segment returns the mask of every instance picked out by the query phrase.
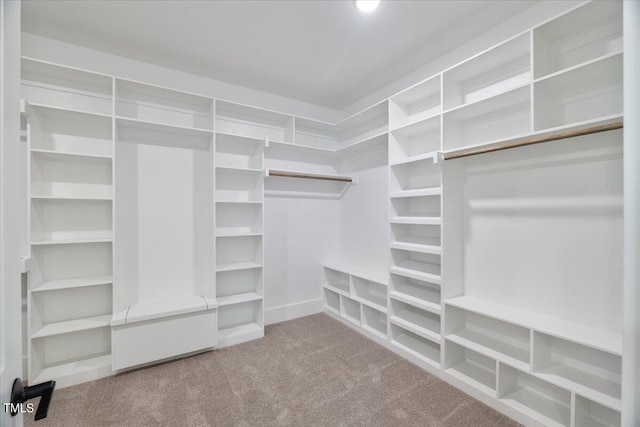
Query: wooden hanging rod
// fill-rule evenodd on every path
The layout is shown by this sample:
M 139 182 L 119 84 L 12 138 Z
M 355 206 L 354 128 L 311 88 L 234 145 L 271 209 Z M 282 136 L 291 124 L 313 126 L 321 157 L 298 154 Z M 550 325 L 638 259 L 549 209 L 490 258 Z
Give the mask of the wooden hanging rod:
M 294 178 L 309 179 L 322 180 L 353 183 L 353 178 L 349 177 L 332 176 L 312 174 L 307 174 L 303 173 L 282 171 L 273 170 L 269 170 L 268 176 L 283 177 Z
M 492 152 L 530 145 L 570 138 L 608 131 L 623 128 L 623 121 L 613 123 L 559 133 L 527 139 L 519 141 L 507 142 L 502 144 L 484 147 L 473 148 L 448 154 L 444 153 L 444 160 L 450 160 Z

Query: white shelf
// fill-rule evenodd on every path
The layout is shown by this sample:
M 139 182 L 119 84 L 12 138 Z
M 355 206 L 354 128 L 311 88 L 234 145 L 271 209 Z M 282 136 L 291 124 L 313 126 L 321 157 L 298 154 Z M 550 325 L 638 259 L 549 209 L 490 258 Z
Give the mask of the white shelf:
M 491 371 L 480 365 L 469 360 L 466 359 L 445 370 L 445 372 L 470 384 L 476 388 L 489 395 L 495 398 L 496 392 L 495 388 L 496 384 L 496 375 L 495 371 Z
M 215 203 L 218 204 L 263 204 L 263 200 L 224 200 L 216 199 Z
M 239 325 L 227 328 L 221 329 L 218 332 L 218 339 L 221 345 L 226 345 L 226 341 L 229 341 L 240 338 L 247 335 L 255 335 L 263 333 L 263 328 L 256 323 L 249 323 L 247 324 Z
M 443 190 L 439 187 L 437 188 L 431 188 L 421 189 L 407 190 L 395 192 L 390 194 L 390 198 L 398 198 L 413 197 L 426 196 L 441 195 Z
M 93 317 L 47 324 L 32 334 L 31 338 L 34 339 L 76 332 L 104 327 L 108 327 L 112 315 L 102 315 Z
M 386 272 L 376 271 L 371 270 L 362 268 L 357 266 L 352 266 L 344 265 L 337 263 L 326 263 L 322 265 L 325 266 L 324 267 L 344 274 L 349 275 L 355 276 L 366 280 L 374 282 L 381 285 L 387 286 L 388 282 L 387 274 Z
M 60 239 L 50 240 L 44 240 L 30 242 L 32 246 L 59 245 L 76 244 L 99 243 L 112 243 L 112 238 L 108 237 L 100 238 L 89 237 L 87 238 Z
M 262 264 L 255 262 L 239 262 L 235 263 L 225 264 L 215 266 L 217 272 L 232 271 L 250 269 L 262 268 Z
M 32 154 L 37 155 L 41 157 L 47 157 L 52 159 L 56 157 L 68 157 L 72 159 L 76 157 L 81 159 L 82 158 L 86 158 L 107 159 L 111 159 L 114 157 L 110 155 L 104 155 L 84 153 L 66 152 L 53 150 L 33 148 L 30 150 Z
M 39 292 L 59 290 L 65 289 L 86 287 L 113 284 L 113 276 L 109 275 L 104 275 L 102 276 L 87 277 L 58 280 L 54 280 L 46 282 L 32 289 L 31 292 Z
M 508 405 L 529 416 L 550 427 L 568 427 L 570 415 L 568 407 L 560 407 L 556 401 L 534 390 L 526 388 L 521 388 L 516 391 L 504 396 L 501 400 Z
M 433 243 L 429 244 L 430 240 L 427 238 L 422 239 L 418 238 L 408 239 L 412 236 L 407 236 L 404 240 L 414 240 L 412 241 L 394 241 L 389 244 L 392 249 L 396 249 L 432 254 L 441 255 L 442 249 L 439 243 L 438 239 L 433 239 Z
M 342 295 L 346 297 L 350 297 L 350 293 L 349 292 L 330 284 L 326 283 L 323 286 L 324 288 L 329 290 L 335 293 Z
M 47 367 L 40 371 L 30 382 L 35 384 L 51 380 L 55 380 L 59 385 L 64 385 L 67 377 L 77 377 L 81 378 L 81 382 L 88 381 L 92 379 L 96 379 L 111 373 L 111 368 L 112 356 L 109 354 L 86 359 L 82 359 L 77 361 Z M 77 383 L 75 380 L 70 380 L 71 384 Z
M 119 130 L 118 134 L 119 140 L 123 130 L 135 130 L 147 132 L 161 133 L 174 136 L 201 138 L 211 138 L 213 135 L 213 131 L 207 129 L 197 128 L 186 126 L 172 125 L 160 122 L 136 119 L 125 117 L 116 116 L 116 123 Z
M 434 367 L 439 368 L 440 366 L 440 346 L 434 342 L 423 338 L 413 333 L 395 325 L 392 325 L 390 342 L 402 350 L 421 361 L 425 362 Z
M 225 166 L 218 166 L 217 164 L 216 169 L 222 171 L 226 171 L 230 173 L 238 172 L 239 173 L 253 173 L 259 175 L 260 175 L 264 173 L 264 169 L 252 168 L 241 167 Z
M 397 316 L 390 316 L 389 320 L 393 324 L 411 332 L 424 338 L 439 344 L 441 340 L 440 334 L 434 332 L 426 328 L 420 326 L 408 320 L 406 320 Z
M 142 302 L 131 306 L 126 310 L 116 314 L 110 319 L 110 326 L 116 326 L 140 322 L 191 313 L 201 311 L 214 309 L 218 307 L 217 302 L 212 299 L 194 295 L 187 295 Z
M 619 334 L 557 319 L 518 309 L 497 304 L 477 298 L 468 296 L 462 296 L 444 301 L 448 305 L 520 326 L 531 329 L 572 342 L 584 345 L 616 355 L 622 355 L 622 338 Z
M 234 295 L 222 296 L 217 297 L 217 301 L 219 306 L 223 306 L 236 304 L 253 301 L 259 300 L 263 299 L 261 295 L 255 292 L 250 292 L 246 293 L 238 294 Z
M 66 196 L 44 195 L 31 195 L 30 199 L 39 200 L 62 200 L 93 201 L 112 201 L 114 197 L 90 196 Z
M 432 301 L 434 298 L 434 293 L 427 290 L 420 290 L 418 286 L 403 286 L 401 289 L 390 292 L 390 298 L 408 304 L 435 314 L 441 314 L 441 304 Z
M 390 270 L 392 273 L 436 284 L 441 284 L 440 266 L 433 264 L 418 261 L 406 260 L 391 267 Z
M 477 332 L 468 329 L 464 329 L 451 334 L 447 334 L 445 338 L 450 341 L 486 356 L 508 364 L 524 371 L 529 371 L 529 364 L 526 360 L 530 359 L 528 351 L 515 348 L 511 345 Z
M 425 153 L 413 156 L 400 159 L 392 160 L 389 163 L 390 166 L 400 165 L 419 161 L 424 160 L 431 160 L 434 164 L 438 162 L 439 158 L 439 151 L 435 151 L 433 152 Z
M 390 223 L 395 224 L 423 225 L 442 225 L 442 218 L 440 217 L 419 216 L 395 216 L 390 219 Z
M 237 233 L 231 232 L 217 232 L 216 234 L 216 238 L 222 238 L 243 237 L 250 237 L 261 236 L 264 234 L 261 232 L 235 232 Z

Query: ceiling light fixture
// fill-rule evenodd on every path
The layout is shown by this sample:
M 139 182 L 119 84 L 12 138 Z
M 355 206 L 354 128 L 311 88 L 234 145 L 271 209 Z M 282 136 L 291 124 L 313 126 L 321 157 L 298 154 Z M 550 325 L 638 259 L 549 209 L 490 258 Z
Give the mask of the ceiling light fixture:
M 356 5 L 360 11 L 365 13 L 369 13 L 373 11 L 379 6 L 380 0 L 356 0 Z

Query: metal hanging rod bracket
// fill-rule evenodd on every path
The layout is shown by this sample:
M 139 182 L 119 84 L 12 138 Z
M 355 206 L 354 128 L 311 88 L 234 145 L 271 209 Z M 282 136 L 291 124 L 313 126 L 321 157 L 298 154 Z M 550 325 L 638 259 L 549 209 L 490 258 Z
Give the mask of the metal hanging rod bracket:
M 507 142 L 501 144 L 483 147 L 470 148 L 451 153 L 444 153 L 443 160 L 450 160 L 477 155 L 514 148 L 559 140 L 581 136 L 623 128 L 623 121 L 575 130 L 557 133 L 549 135 L 534 137 L 522 140 Z

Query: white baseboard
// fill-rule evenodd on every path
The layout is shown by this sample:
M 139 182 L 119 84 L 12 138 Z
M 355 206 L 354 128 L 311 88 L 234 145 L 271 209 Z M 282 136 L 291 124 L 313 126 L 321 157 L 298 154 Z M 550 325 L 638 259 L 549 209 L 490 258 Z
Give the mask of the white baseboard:
M 323 302 L 322 297 L 318 299 L 305 301 L 283 306 L 265 309 L 264 316 L 265 325 L 268 325 L 294 319 L 305 316 L 322 312 L 323 310 Z

